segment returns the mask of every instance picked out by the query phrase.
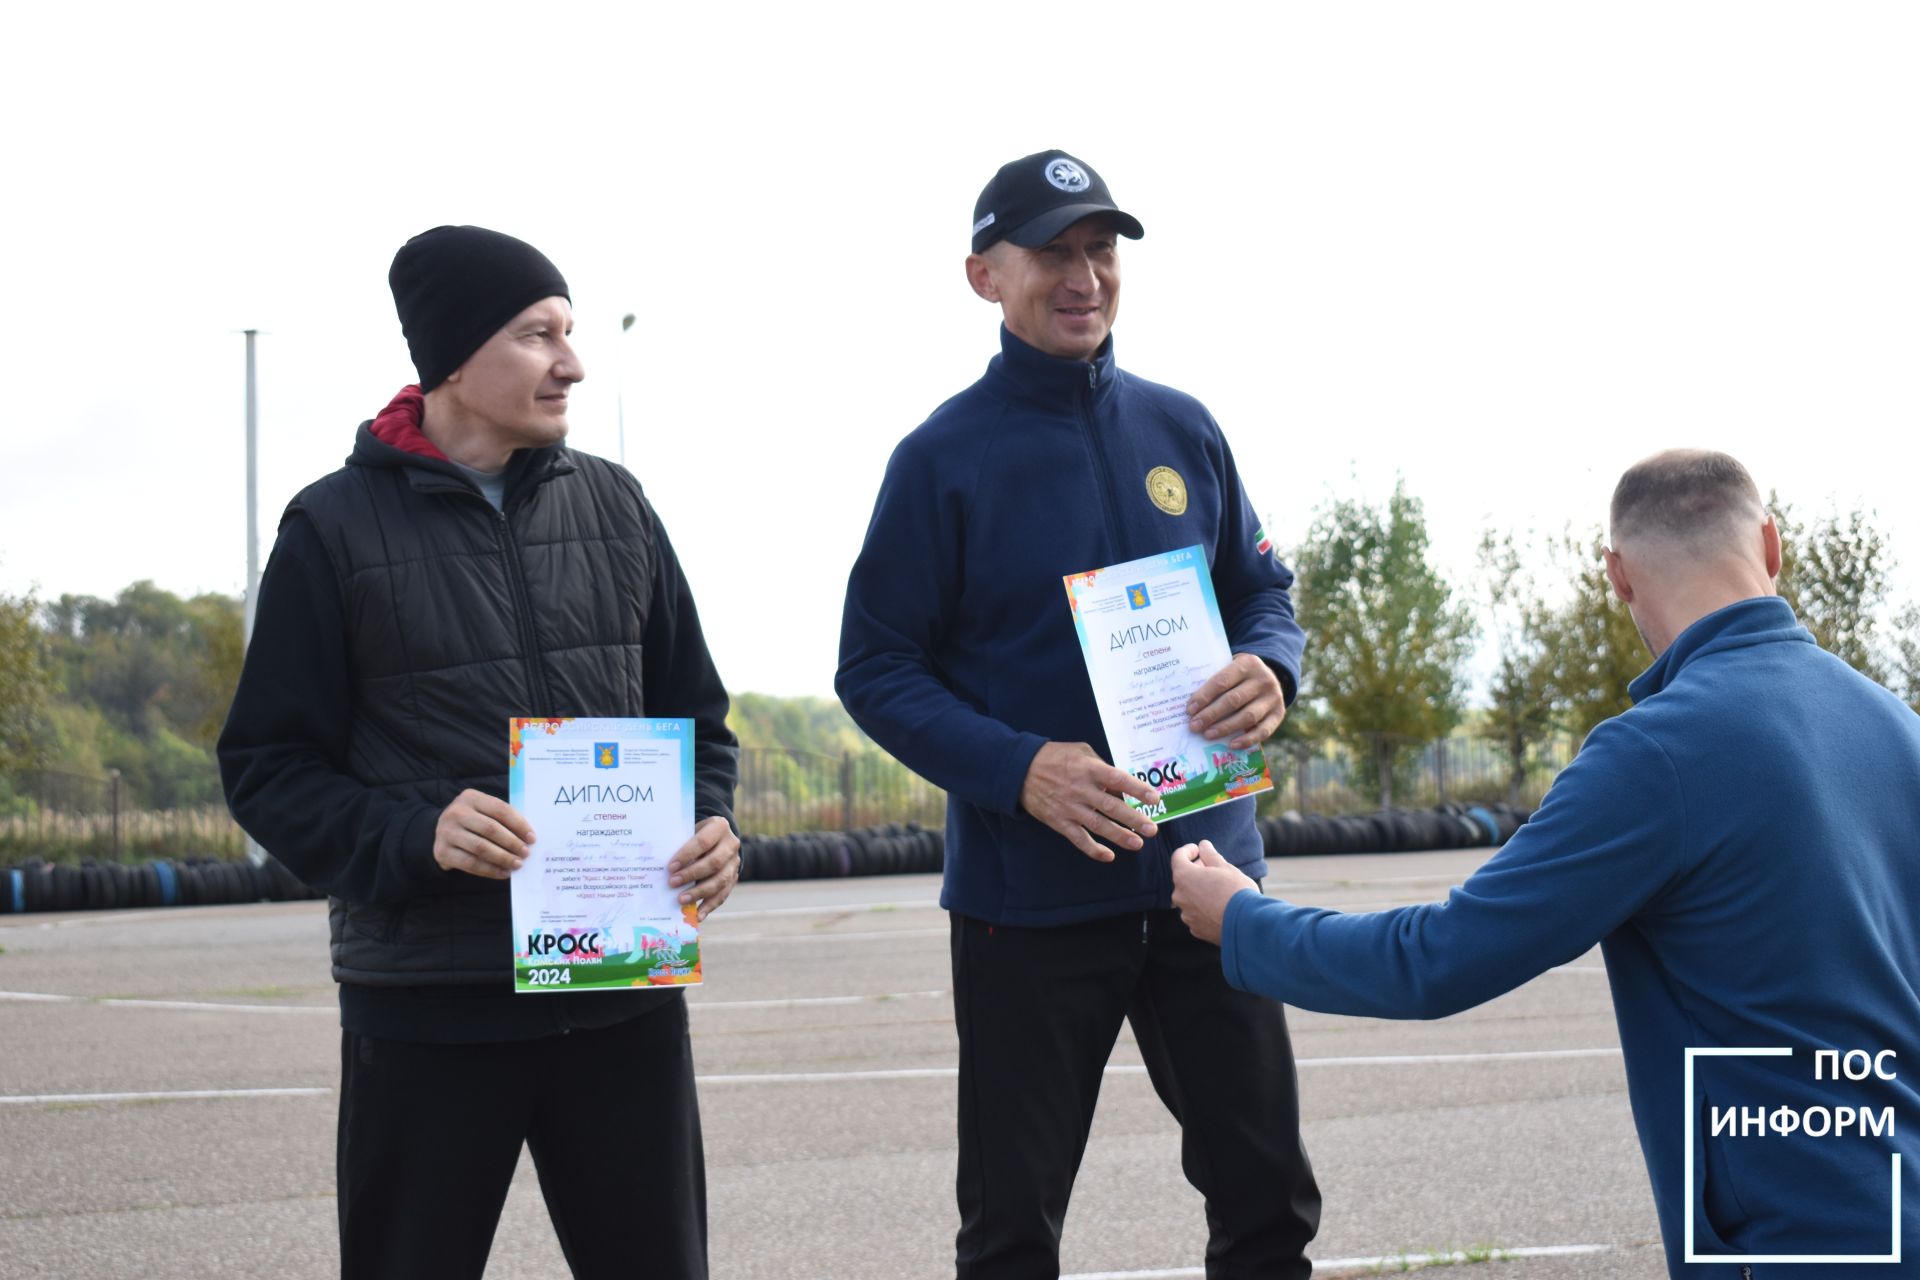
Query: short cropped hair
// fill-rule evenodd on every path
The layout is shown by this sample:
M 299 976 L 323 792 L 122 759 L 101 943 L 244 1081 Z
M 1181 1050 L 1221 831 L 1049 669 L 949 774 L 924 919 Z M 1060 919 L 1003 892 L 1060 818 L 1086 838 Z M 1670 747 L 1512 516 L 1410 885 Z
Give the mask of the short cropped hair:
M 1649 537 L 1701 547 L 1731 536 L 1764 520 L 1764 511 L 1758 489 L 1742 463 L 1722 452 L 1675 448 L 1645 459 L 1628 469 L 1617 484 L 1610 503 L 1610 535 L 1616 547 L 1623 539 Z

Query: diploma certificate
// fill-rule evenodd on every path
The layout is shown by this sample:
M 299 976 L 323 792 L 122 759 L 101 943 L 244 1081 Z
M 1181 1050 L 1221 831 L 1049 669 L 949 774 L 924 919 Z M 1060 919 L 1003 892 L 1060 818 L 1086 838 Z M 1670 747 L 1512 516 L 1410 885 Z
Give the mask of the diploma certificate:
M 510 877 L 516 993 L 696 984 L 702 981 L 697 907 L 679 902 L 680 888 L 668 886 L 667 863 L 693 834 L 693 729 L 688 720 L 514 718 L 509 727 L 509 801 L 530 824 L 537 838 L 524 865 Z
M 1077 632 L 1114 764 L 1156 788 L 1162 797 L 1158 806 L 1142 806 L 1130 796 L 1127 802 L 1161 823 L 1197 810 L 1271 789 L 1271 777 L 1260 747 L 1239 751 L 1190 731 L 1186 704 L 1193 693 L 1232 659 L 1203 549 L 1195 546 L 1102 569 L 1069 575 L 1064 580 Z

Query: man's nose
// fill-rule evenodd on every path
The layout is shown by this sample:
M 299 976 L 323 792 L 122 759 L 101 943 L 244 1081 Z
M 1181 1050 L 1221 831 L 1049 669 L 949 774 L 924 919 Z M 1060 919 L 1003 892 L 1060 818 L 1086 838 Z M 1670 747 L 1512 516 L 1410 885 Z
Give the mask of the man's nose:
M 1089 294 L 1098 292 L 1099 283 L 1090 258 L 1083 254 L 1073 256 L 1066 270 L 1066 282 L 1069 288 L 1078 293 Z
M 555 378 L 572 383 L 583 381 L 585 376 L 584 366 L 569 339 L 561 338 L 559 356 L 551 372 Z

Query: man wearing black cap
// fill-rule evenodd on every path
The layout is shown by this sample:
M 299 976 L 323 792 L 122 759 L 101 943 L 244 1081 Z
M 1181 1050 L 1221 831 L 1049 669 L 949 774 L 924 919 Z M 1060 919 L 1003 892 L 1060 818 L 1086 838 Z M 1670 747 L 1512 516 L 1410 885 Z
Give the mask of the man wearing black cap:
M 703 916 L 726 899 L 739 873 L 730 813 L 737 752 L 722 688 L 671 543 L 636 480 L 620 466 L 564 448 L 569 389 L 585 375 L 571 345 L 570 291 L 553 264 L 525 242 L 477 227 L 438 227 L 410 240 L 394 259 L 389 280 L 419 379 L 360 429 L 346 466 L 303 490 L 287 508 L 261 588 L 254 636 L 218 753 L 230 806 L 243 827 L 307 883 L 329 895 L 332 957 L 343 1026 L 337 1169 L 343 1276 L 479 1277 L 523 1143 L 531 1149 L 561 1245 L 576 1276 L 616 1275 L 706 1276 L 704 1169 L 684 1001 L 678 989 L 517 997 L 513 992 L 508 883 L 538 837 L 505 801 L 509 716 L 660 716 L 695 720 L 696 834 L 672 859 L 672 876 Z M 643 1195 L 622 1172 L 638 1160 L 649 1170 Z
M 1117 238 L 1144 234 L 1083 160 L 1052 150 L 1009 162 L 988 185 L 976 205 L 967 275 L 976 294 L 1002 308 L 1001 350 L 979 381 L 946 403 L 894 450 L 846 597 L 837 688 L 850 713 L 882 746 L 950 794 L 942 904 L 949 910 L 956 1021 L 960 1044 L 957 1274 L 966 1280 L 1057 1276 L 1059 1235 L 1105 1066 L 1123 1020 L 1131 1023 L 1155 1089 L 1183 1126 L 1183 1170 L 1207 1199 L 1209 1278 L 1307 1276 L 1304 1248 L 1318 1227 L 1319 1197 L 1300 1139 L 1294 1066 L 1282 1006 L 1228 987 L 1211 947 L 1194 939 L 1170 908 L 1172 845 L 1205 838 L 1255 877 L 1266 871 L 1251 804 L 1233 803 L 1185 816 L 1164 834 L 1122 798 L 1158 799 L 1152 788 L 1111 764 L 1062 585 L 1064 575 L 1198 544 L 1206 549 L 1234 660 L 1200 689 L 1187 708 L 1195 731 L 1242 748 L 1272 734 L 1296 690 L 1304 636 L 1291 615 L 1291 573 L 1272 554 L 1219 428 L 1196 400 L 1118 369 L 1110 337 L 1121 282 Z

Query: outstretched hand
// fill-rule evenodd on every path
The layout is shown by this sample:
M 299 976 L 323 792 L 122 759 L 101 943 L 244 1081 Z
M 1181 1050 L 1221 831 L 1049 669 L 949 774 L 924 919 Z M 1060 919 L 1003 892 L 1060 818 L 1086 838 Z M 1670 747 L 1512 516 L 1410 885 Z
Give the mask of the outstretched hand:
M 1182 921 L 1197 938 L 1218 944 L 1222 938 L 1224 916 L 1230 899 L 1244 890 L 1259 891 L 1256 883 L 1218 853 L 1209 840 L 1182 846 L 1172 855 L 1173 905 L 1180 911 Z
M 1142 848 L 1145 836 L 1153 836 L 1158 828 L 1141 810 L 1129 806 L 1122 797 L 1130 795 L 1149 805 L 1159 803 L 1159 794 L 1152 786 L 1101 759 L 1088 743 L 1048 742 L 1035 754 L 1020 792 L 1020 806 L 1029 814 L 1067 839 L 1086 856 L 1098 862 L 1112 862 L 1116 854 L 1100 840 L 1134 852 Z

